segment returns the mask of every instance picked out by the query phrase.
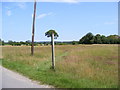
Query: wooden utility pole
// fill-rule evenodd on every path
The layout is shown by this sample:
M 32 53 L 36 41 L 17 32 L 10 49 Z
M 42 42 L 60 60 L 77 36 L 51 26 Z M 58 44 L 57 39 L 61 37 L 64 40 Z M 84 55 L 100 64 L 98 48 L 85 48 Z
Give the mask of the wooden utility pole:
M 52 33 L 51 42 L 52 40 L 52 69 L 55 69 L 55 57 L 54 44 L 54 33 Z
M 35 26 L 35 22 L 36 10 L 36 0 L 34 0 L 34 11 L 33 20 L 32 33 L 32 40 L 31 51 L 31 55 L 35 54 L 34 53 L 34 38 Z

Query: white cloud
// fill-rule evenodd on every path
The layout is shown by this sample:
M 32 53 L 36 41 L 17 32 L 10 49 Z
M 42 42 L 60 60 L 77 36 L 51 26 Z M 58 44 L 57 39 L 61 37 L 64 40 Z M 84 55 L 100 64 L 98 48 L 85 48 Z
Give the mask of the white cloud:
M 41 14 L 36 18 L 39 19 L 43 18 L 48 15 L 46 14 Z
M 7 16 L 11 16 L 12 14 L 11 10 L 9 10 L 6 12 Z
M 48 13 L 44 13 L 37 16 L 37 20 L 38 19 L 45 18 L 43 17 L 49 16 L 53 14 L 52 12 Z M 33 17 L 33 14 L 32 15 Z

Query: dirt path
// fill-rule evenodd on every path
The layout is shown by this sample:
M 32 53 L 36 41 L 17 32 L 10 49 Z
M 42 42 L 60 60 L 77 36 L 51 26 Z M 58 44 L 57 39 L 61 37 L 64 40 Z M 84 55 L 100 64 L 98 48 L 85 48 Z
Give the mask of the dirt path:
M 0 78 L 1 79 L 3 80 L 1 80 L 0 81 L 2 81 L 2 88 L 51 88 L 51 86 L 45 85 L 41 85 L 37 83 L 39 82 L 33 81 L 15 72 L 9 70 L 1 66 L 0 67 L 0 72 L 2 72 L 2 76 L 0 75 L 2 78 Z

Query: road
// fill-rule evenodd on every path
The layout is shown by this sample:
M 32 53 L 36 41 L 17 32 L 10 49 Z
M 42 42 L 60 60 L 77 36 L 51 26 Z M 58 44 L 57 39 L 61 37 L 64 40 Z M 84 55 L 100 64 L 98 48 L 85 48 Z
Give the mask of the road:
M 0 67 L 0 72 L 2 72 L 2 76 L 0 73 L 0 78 L 1 80 L 0 81 L 3 81 L 1 82 L 0 83 L 1 86 L 0 87 L 2 86 L 2 88 L 49 88 L 52 86 L 45 85 L 41 85 L 37 83 L 39 82 L 33 81 L 31 80 L 26 77 L 19 74 L 15 72 L 14 72 L 2 67 L 1 65 Z

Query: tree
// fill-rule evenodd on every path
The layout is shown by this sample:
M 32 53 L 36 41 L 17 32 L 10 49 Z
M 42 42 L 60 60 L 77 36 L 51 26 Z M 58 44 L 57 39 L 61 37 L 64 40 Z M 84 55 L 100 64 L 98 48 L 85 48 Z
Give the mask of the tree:
M 57 39 L 58 35 L 56 31 L 54 30 L 50 30 L 46 32 L 45 35 L 45 36 L 50 37 L 51 37 L 51 41 L 52 49 L 52 69 L 55 69 L 55 59 L 54 46 L 54 38 Z
M 74 45 L 78 44 L 78 41 L 72 41 L 72 45 Z
M 21 46 L 22 45 L 26 45 L 26 43 L 22 41 L 20 41 Z
M 79 40 L 79 43 L 82 44 L 93 44 L 94 42 L 94 35 L 93 34 L 89 32 L 90 33 L 88 33 Z
M 2 40 L 2 46 L 6 45 L 5 44 L 4 40 L 3 42 Z
M 24 43 L 28 46 L 29 45 L 31 45 L 31 41 L 29 40 L 28 40 Z
M 0 38 L 0 45 L 2 45 L 2 40 Z
M 103 35 L 101 35 L 101 40 L 102 44 L 107 44 L 107 37 Z
M 120 37 L 119 35 L 110 35 L 108 36 L 107 37 L 107 38 L 109 42 L 109 44 L 119 44 L 119 39 L 120 41 L 119 37 Z
M 118 36 L 118 39 L 117 44 L 120 44 L 120 36 Z
M 11 39 L 10 41 L 9 39 L 8 44 L 13 46 L 13 42 L 14 43 Z
M 98 33 L 94 38 L 94 43 L 97 44 L 102 44 L 101 37 L 100 33 L 99 35 Z

